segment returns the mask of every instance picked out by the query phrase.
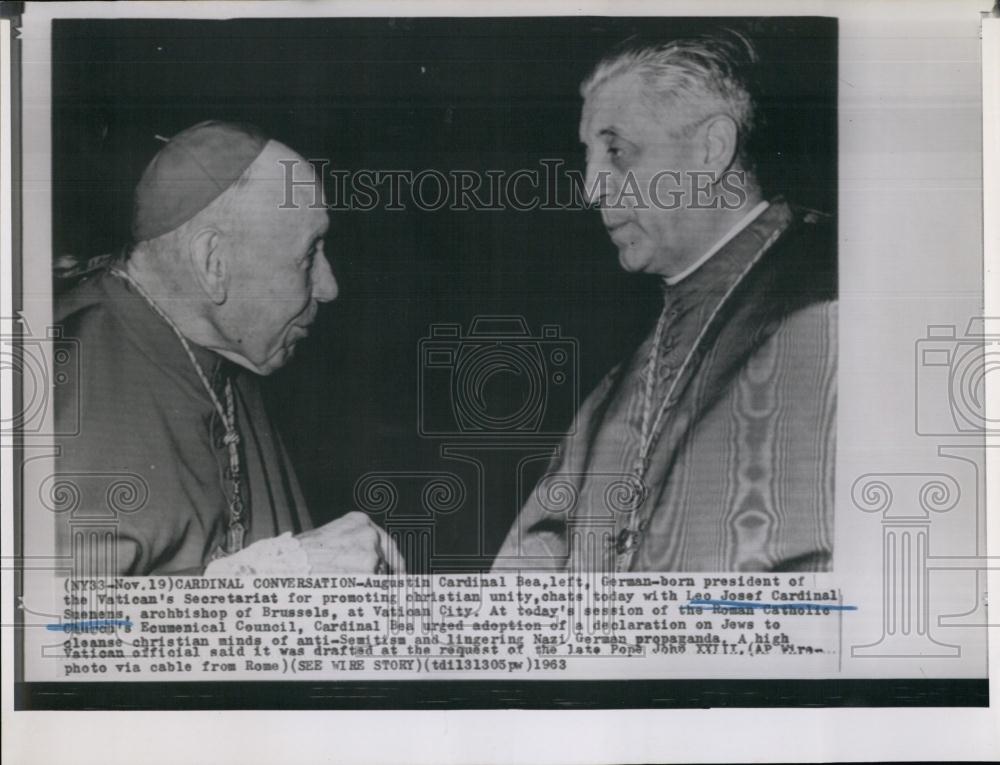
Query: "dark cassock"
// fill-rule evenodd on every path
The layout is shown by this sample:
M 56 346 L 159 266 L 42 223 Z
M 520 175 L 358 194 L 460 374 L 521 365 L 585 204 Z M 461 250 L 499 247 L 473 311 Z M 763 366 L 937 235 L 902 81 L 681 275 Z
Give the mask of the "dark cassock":
M 297 479 L 278 433 L 263 405 L 257 376 L 211 351 L 192 344 L 187 345 L 216 396 L 214 401 L 174 330 L 121 272 L 111 267 L 83 281 L 57 301 L 56 318 L 64 337 L 79 340 L 79 374 L 56 388 L 56 415 L 79 411 L 79 434 L 59 437 L 56 471 L 60 481 L 73 483 L 79 493 L 76 510 L 57 515 L 57 544 L 61 555 L 79 554 L 86 525 L 73 522 L 89 515 L 99 517 L 115 508 L 109 490 L 117 483 L 134 485 L 145 500 L 140 507 L 115 513 L 116 555 L 112 572 L 125 575 L 200 573 L 206 564 L 227 547 L 234 502 L 237 498 L 245 535 L 240 546 L 312 527 Z M 239 435 L 235 465 L 223 419 L 231 409 Z
M 495 568 L 631 571 L 825 571 L 831 568 L 833 536 L 837 338 L 835 228 L 827 215 L 795 208 L 780 197 L 761 203 L 687 272 L 664 282 L 662 312 L 654 329 L 624 363 L 613 369 L 584 402 L 548 471 L 531 494 L 498 553 Z

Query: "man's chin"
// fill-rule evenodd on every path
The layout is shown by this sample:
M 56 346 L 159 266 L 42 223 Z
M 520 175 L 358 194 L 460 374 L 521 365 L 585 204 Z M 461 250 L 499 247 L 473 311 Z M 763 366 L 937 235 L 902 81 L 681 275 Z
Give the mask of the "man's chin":
M 294 355 L 294 344 L 290 347 L 282 346 L 266 359 L 259 363 L 249 362 L 250 361 L 241 364 L 260 376 L 268 376 L 278 371 L 287 365 L 292 359 Z
M 274 373 L 287 365 L 294 358 L 296 343 L 279 348 L 276 352 L 263 363 L 262 370 L 259 374 L 266 376 Z

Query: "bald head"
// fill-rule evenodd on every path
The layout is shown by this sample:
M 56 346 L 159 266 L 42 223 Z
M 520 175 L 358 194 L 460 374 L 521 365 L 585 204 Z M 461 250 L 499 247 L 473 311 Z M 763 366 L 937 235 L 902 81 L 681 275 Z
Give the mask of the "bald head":
M 203 211 L 209 217 L 238 216 L 241 227 L 265 228 L 279 221 L 316 219 L 327 216 L 321 178 L 311 163 L 285 144 L 270 139 L 238 179 Z

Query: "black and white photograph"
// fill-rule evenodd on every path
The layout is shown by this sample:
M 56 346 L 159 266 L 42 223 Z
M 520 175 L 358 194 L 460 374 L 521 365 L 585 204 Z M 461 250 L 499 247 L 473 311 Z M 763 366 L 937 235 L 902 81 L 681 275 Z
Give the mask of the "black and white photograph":
M 381 566 L 417 572 L 504 569 L 791 572 L 832 570 L 836 406 L 836 22 L 832 19 L 611 20 L 577 19 L 251 20 L 56 22 L 53 63 L 55 314 L 63 338 L 79 344 L 81 362 L 57 390 L 58 476 L 108 476 L 75 481 L 82 507 L 99 505 L 115 475 L 129 475 L 144 503 L 121 515 L 108 555 L 115 575 L 177 574 L 243 566 L 263 574 L 275 554 L 287 570 L 373 573 Z M 427 517 L 430 537 L 403 559 L 382 530 Z M 61 554 L 92 543 L 69 512 L 58 514 Z M 212 61 L 200 57 L 206 33 L 214 39 Z
M 558 3 L 472 9 L 409 3 L 367 9 L 343 3 L 27 3 L 4 3 L 5 153 L 3 361 L 4 509 L 4 664 L 17 714 L 245 711 L 327 716 L 350 740 L 406 715 L 531 710 L 572 731 L 567 715 L 616 710 L 626 728 L 657 715 L 678 732 L 684 711 L 724 715 L 879 711 L 863 723 L 875 739 L 901 716 L 932 711 L 969 730 L 968 751 L 989 750 L 991 618 L 987 611 L 997 533 L 987 522 L 999 428 L 994 405 L 1000 308 L 990 296 L 992 118 L 986 96 L 1000 45 L 986 6 L 927 2 L 905 19 L 892 3 L 721 3 L 567 8 Z M 601 738 L 588 753 L 508 740 L 484 759 L 465 733 L 436 751 L 432 731 L 416 726 L 406 753 L 351 748 L 347 762 L 581 762 L 778 759 L 786 755 L 714 741 L 711 754 Z M 860 742 L 825 741 L 821 716 L 810 740 L 789 743 L 804 761 L 858 757 Z

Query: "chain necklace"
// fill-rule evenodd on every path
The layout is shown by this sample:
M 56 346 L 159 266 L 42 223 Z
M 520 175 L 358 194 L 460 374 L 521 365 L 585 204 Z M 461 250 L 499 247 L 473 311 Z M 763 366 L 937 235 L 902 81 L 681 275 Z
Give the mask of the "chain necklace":
M 643 504 L 649 493 L 645 478 L 650 462 L 649 455 L 657 433 L 658 433 L 670 399 L 669 393 L 662 398 L 654 419 L 652 411 L 657 369 L 659 365 L 661 345 L 668 315 L 666 303 L 658 320 L 649 354 L 646 361 L 645 378 L 642 402 L 642 416 L 639 449 L 631 471 L 626 479 L 629 486 L 629 494 L 626 503 L 630 512 L 635 513 Z M 616 548 L 619 554 L 628 551 L 637 540 L 638 531 L 628 528 L 623 528 L 616 541 Z
M 243 548 L 246 529 L 244 522 L 244 506 L 241 488 L 241 476 L 239 454 L 240 437 L 236 428 L 235 407 L 232 381 L 227 377 L 225 387 L 225 409 L 220 401 L 186 339 L 176 325 L 154 301 L 139 283 L 127 273 L 117 268 L 110 268 L 109 272 L 128 283 L 147 303 L 154 312 L 171 328 L 183 347 L 224 426 L 225 432 L 223 442 L 228 447 L 229 463 L 229 471 L 233 485 L 233 491 L 229 503 L 229 518 L 225 549 L 219 549 L 213 557 L 219 557 L 237 552 Z
M 665 304 L 658 320 L 654 335 L 653 342 L 646 364 L 645 382 L 642 403 L 642 418 L 639 449 L 632 471 L 633 494 L 632 499 L 633 509 L 638 509 L 648 494 L 648 488 L 645 484 L 644 479 L 649 466 L 649 454 L 654 436 L 659 430 L 667 406 L 668 396 L 664 396 L 660 403 L 654 420 L 652 416 L 652 404 L 654 395 L 657 369 L 659 365 L 661 344 L 667 316 L 667 309 Z
M 667 410 L 673 401 L 674 391 L 683 377 L 697 350 L 725 304 L 755 264 L 787 228 L 787 224 L 775 228 L 720 297 L 707 318 L 703 323 L 693 344 L 678 368 L 668 390 L 661 400 L 654 420 L 652 413 L 652 402 L 655 391 L 656 368 L 660 359 L 660 347 L 668 316 L 677 312 L 668 311 L 666 302 L 660 315 L 647 361 L 643 399 L 643 411 L 639 450 L 627 480 L 630 490 L 627 502 L 630 513 L 628 523 L 615 538 L 614 547 L 619 556 L 619 565 L 628 565 L 627 555 L 635 551 L 640 537 L 644 533 L 645 525 L 638 517 L 638 511 L 648 497 L 649 489 L 645 480 L 650 464 L 650 453 L 659 433 Z
M 646 475 L 650 466 L 650 453 L 657 439 L 667 411 L 673 400 L 673 393 L 685 370 L 693 357 L 704 332 L 704 328 L 680 365 L 668 389 L 661 399 L 654 418 L 653 409 L 657 371 L 660 362 L 662 341 L 668 317 L 677 317 L 677 309 L 669 310 L 666 301 L 658 320 L 649 354 L 647 358 L 642 403 L 642 418 L 639 448 L 630 473 L 626 479 L 630 490 L 626 502 L 630 515 L 628 523 L 615 538 L 614 547 L 619 556 L 632 552 L 644 530 L 644 525 L 638 518 L 638 511 L 649 495 L 649 488 L 646 482 Z

